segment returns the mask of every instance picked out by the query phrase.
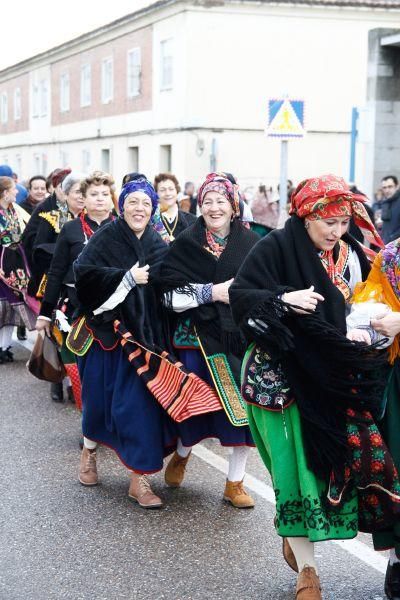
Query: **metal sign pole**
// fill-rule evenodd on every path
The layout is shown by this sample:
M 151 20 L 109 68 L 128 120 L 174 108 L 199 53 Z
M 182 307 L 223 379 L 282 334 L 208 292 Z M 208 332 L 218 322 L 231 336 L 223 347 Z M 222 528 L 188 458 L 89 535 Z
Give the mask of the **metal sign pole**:
M 288 178 L 287 174 L 288 170 L 288 139 L 282 139 L 281 142 L 280 170 L 279 199 L 280 197 L 280 209 L 281 215 L 287 212 L 287 182 Z

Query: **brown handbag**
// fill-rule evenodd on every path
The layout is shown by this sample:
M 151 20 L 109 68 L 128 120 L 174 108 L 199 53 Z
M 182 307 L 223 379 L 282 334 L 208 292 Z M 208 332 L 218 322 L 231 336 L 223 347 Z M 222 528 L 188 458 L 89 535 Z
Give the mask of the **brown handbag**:
M 66 375 L 66 371 L 61 358 L 57 343 L 53 337 L 49 337 L 44 330 L 38 333 L 31 355 L 27 364 L 29 372 L 37 378 L 54 383 L 61 383 Z

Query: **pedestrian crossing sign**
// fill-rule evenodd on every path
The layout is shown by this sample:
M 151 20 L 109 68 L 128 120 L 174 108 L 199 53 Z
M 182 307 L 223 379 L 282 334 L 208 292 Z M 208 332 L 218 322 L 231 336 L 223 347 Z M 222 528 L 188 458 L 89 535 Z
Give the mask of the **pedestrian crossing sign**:
M 266 132 L 268 136 L 286 138 L 299 137 L 303 137 L 305 133 L 304 122 L 304 100 L 295 100 L 287 98 L 281 99 L 270 99 L 268 106 L 268 124 Z

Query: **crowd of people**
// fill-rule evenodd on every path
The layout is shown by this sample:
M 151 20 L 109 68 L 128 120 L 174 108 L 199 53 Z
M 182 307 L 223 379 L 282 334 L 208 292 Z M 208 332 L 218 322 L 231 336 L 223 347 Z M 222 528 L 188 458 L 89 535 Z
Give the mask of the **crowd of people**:
M 162 470 L 166 456 L 165 483 L 178 488 L 183 482 L 194 444 L 211 437 L 230 449 L 228 474 L 221 497 L 236 509 L 252 508 L 255 502 L 243 485 L 249 449 L 256 447 L 271 477 L 276 499 L 275 528 L 283 541 L 283 558 L 297 574 L 296 600 L 319 600 L 322 596 L 314 542 L 355 537 L 359 531 L 371 533 L 376 550 L 391 550 L 384 587 L 388 598 L 400 599 L 400 440 L 397 429 L 400 418 L 400 208 L 397 178 L 389 176 L 382 180 L 383 197 L 370 210 L 366 197 L 340 177 L 329 175 L 306 179 L 290 190 L 290 215 L 283 224 L 278 205 L 263 185 L 248 206 L 234 176 L 226 172 L 208 174 L 195 193 L 193 184 L 186 185 L 183 194 L 173 173 L 159 173 L 152 182 L 141 173 L 127 173 L 118 194 L 111 174 L 97 171 L 89 175 L 58 168 L 48 177 L 31 177 L 26 195 L 22 194 L 9 167 L 0 165 L 0 363 L 12 362 L 12 337 L 14 326 L 23 339 L 27 330 L 57 337 L 67 378 L 67 395 L 82 411 L 83 440 L 78 479 L 83 486 L 98 485 L 97 445 L 110 446 L 131 474 L 128 496 L 145 509 L 162 508 L 163 500 L 152 491 L 149 475 Z M 56 403 L 64 400 L 64 384 L 51 384 L 51 397 Z

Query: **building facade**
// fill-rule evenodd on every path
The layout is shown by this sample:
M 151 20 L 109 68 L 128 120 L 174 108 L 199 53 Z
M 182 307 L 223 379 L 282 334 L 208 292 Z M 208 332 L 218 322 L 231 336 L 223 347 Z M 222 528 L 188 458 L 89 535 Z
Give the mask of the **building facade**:
M 99 168 L 113 172 L 118 182 L 127 171 L 141 171 L 151 177 L 159 171 L 173 170 L 181 181 L 189 179 L 198 182 L 212 169 L 227 170 L 237 175 L 243 187 L 251 190 L 261 182 L 276 185 L 279 179 L 279 141 L 265 136 L 268 98 L 286 95 L 305 99 L 307 136 L 289 144 L 289 177 L 295 181 L 314 174 L 331 171 L 349 178 L 351 107 L 367 107 L 368 91 L 369 37 L 372 29 L 395 30 L 400 18 L 400 0 L 300 0 L 295 3 L 245 0 L 161 0 L 155 4 L 6 69 L 0 72 L 0 163 L 7 162 L 22 177 L 48 172 L 59 165 L 86 172 Z M 368 143 L 359 140 L 360 156 L 357 166 L 358 185 L 371 192 L 375 182 L 368 169 Z

